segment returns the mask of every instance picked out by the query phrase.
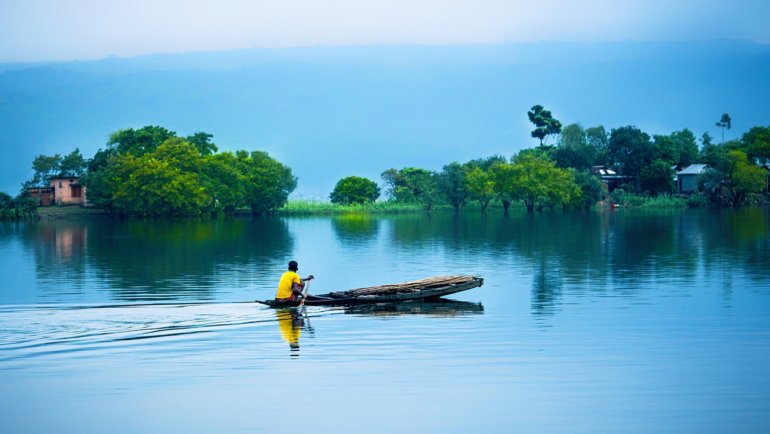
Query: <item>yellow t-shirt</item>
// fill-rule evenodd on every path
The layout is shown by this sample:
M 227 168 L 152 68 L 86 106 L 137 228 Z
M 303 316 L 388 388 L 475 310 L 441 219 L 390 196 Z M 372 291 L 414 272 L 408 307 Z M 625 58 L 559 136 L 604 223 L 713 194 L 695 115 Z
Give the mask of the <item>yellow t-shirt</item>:
M 294 283 L 300 284 L 301 280 L 299 276 L 296 272 L 292 271 L 286 271 L 282 276 L 279 281 L 278 288 L 275 298 L 280 299 L 287 298 L 291 297 L 293 284 Z

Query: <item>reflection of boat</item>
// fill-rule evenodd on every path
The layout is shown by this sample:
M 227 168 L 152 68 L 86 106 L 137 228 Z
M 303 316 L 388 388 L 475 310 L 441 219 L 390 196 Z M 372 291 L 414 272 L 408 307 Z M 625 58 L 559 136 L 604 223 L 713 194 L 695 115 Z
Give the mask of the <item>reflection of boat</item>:
M 308 295 L 305 305 L 350 305 L 397 302 L 433 299 L 484 285 L 481 277 L 456 275 L 454 276 L 441 276 L 401 283 L 362 288 L 345 291 L 332 292 L 318 295 Z M 285 306 L 288 304 L 272 300 L 256 301 L 273 307 Z
M 484 310 L 483 305 L 476 303 L 439 298 L 434 300 L 415 301 L 406 303 L 367 304 L 345 307 L 345 314 L 372 316 L 423 315 L 437 317 L 451 317 L 483 314 Z

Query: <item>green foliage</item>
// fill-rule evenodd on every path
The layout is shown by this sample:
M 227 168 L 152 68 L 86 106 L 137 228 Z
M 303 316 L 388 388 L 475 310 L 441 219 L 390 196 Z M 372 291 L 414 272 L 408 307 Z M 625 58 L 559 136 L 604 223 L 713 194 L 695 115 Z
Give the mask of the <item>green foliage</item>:
M 642 190 L 652 196 L 657 196 L 661 194 L 669 194 L 674 191 L 675 184 L 674 179 L 675 172 L 671 168 L 670 163 L 661 159 L 657 159 L 650 164 L 642 168 L 639 177 L 640 183 Z
M 679 153 L 678 167 L 686 167 L 697 162 L 699 157 L 699 152 L 695 136 L 690 130 L 686 128 L 680 131 L 676 131 L 671 134 L 671 137 Z
M 260 214 L 280 208 L 285 204 L 290 193 L 296 188 L 297 180 L 293 175 L 291 169 L 270 157 L 265 151 L 254 151 L 249 153 L 245 151 L 236 151 L 236 163 L 245 180 L 245 203 L 251 209 L 253 214 Z
M 211 197 L 213 212 L 217 213 L 221 212 L 227 215 L 233 215 L 238 207 L 245 204 L 246 191 L 244 174 L 238 169 L 237 158 L 232 152 L 225 152 L 202 158 L 201 181 L 204 187 Z
M 131 154 L 135 156 L 140 156 L 153 151 L 164 142 L 169 139 L 176 137 L 176 132 L 171 131 L 159 126 L 146 126 L 139 129 L 132 128 L 119 130 L 111 135 L 108 141 L 108 147 L 113 149 L 122 154 Z
M 490 168 L 490 172 L 493 183 L 493 188 L 495 193 L 503 206 L 504 212 L 507 216 L 511 203 L 518 197 L 517 185 L 514 181 L 517 173 L 513 163 L 499 163 L 494 165 Z
M 626 126 L 611 130 L 608 146 L 608 162 L 618 168 L 623 175 L 631 177 L 638 178 L 641 172 L 642 168 L 650 164 L 653 160 L 655 156 L 655 150 L 649 136 L 637 128 L 632 126 Z
M 587 143 L 596 151 L 596 157 L 593 165 L 598 165 L 607 166 L 607 157 L 609 140 L 609 136 L 603 126 L 599 125 L 599 126 L 588 128 L 585 131 Z
M 708 206 L 709 202 L 708 197 L 704 193 L 700 192 L 695 192 L 687 197 L 686 202 L 687 207 L 692 208 L 702 208 Z
M 575 171 L 573 173 L 574 181 L 581 191 L 581 194 L 573 200 L 572 205 L 579 208 L 587 209 L 593 206 L 600 201 L 605 193 L 601 179 L 597 176 L 588 171 Z
M 454 162 L 444 166 L 442 172 L 438 174 L 437 178 L 439 191 L 448 202 L 452 205 L 457 213 L 467 200 L 469 195 L 467 183 L 467 167 L 456 162 Z
M 423 212 L 423 207 L 416 203 L 400 203 L 393 201 L 387 201 L 345 204 L 346 205 L 327 202 L 308 200 L 288 200 L 286 204 L 277 211 L 281 214 L 286 215 L 320 215 L 353 214 L 393 214 L 414 213 Z
M 89 202 L 115 213 L 148 216 L 182 216 L 215 213 L 233 214 L 238 207 L 249 207 L 253 213 L 269 212 L 283 206 L 297 184 L 290 169 L 263 152 L 246 152 L 211 154 L 216 148 L 210 141 L 211 135 L 200 133 L 190 136 L 199 143 L 192 143 L 161 127 L 145 127 L 139 130 L 122 130 L 112 135 L 109 149 L 98 151 L 83 181 L 88 189 Z M 166 138 L 160 143 L 155 143 L 161 138 Z
M 530 153 L 517 155 L 510 169 L 506 170 L 507 178 L 498 180 L 506 185 L 506 189 L 511 192 L 511 197 L 523 201 L 528 212 L 532 212 L 537 205 L 539 209 L 544 206 L 565 205 L 578 198 L 581 193 L 579 188 L 575 183 L 571 172 L 556 167 L 552 160 Z
M 720 119 L 715 125 L 721 128 L 722 134 L 722 143 L 724 143 L 724 130 L 727 129 L 731 129 L 731 118 L 728 113 L 723 113 L 723 114 Z
M 657 208 L 674 208 L 685 207 L 687 202 L 683 197 L 668 195 L 660 195 L 656 197 L 651 197 L 643 195 L 638 195 L 618 187 L 610 196 L 612 203 L 616 204 L 622 207 Z
M 562 131 L 558 146 L 554 152 L 554 160 L 557 166 L 564 168 L 571 167 L 578 170 L 587 170 L 594 166 L 599 157 L 600 150 L 594 145 L 595 141 L 589 141 L 586 132 L 580 124 L 567 125 Z
M 715 206 L 723 206 L 738 207 L 743 206 L 748 195 L 766 190 L 767 184 L 767 171 L 762 168 L 751 163 L 744 151 L 722 149 L 718 154 L 714 165 L 702 173 L 699 177 L 699 186 Z
M 27 186 L 31 186 L 46 187 L 50 185 L 50 180 L 60 174 L 61 170 L 61 157 L 58 153 L 52 156 L 39 155 L 33 160 L 32 167 L 35 172 L 31 181 L 27 183 Z
M 491 170 L 485 170 L 480 166 L 476 166 L 469 169 L 466 176 L 468 194 L 470 199 L 478 201 L 482 212 L 485 212 L 490 202 L 495 196 L 495 184 Z
M 203 132 L 198 132 L 194 134 L 186 137 L 185 140 L 195 146 L 201 155 L 206 156 L 214 154 L 217 152 L 218 148 L 211 140 L 214 135 Z
M 38 217 L 37 208 L 39 204 L 39 201 L 28 193 L 24 192 L 20 194 L 15 198 L 4 192 L 0 192 L 0 220 L 15 220 L 36 218 Z
M 534 105 L 527 114 L 530 121 L 535 125 L 535 129 L 531 132 L 531 136 L 540 140 L 540 146 L 542 147 L 547 139 L 548 136 L 558 134 L 561 132 L 561 122 L 555 119 L 552 115 L 550 111 L 544 109 L 544 107 L 540 105 Z
M 349 176 L 338 181 L 330 196 L 331 203 L 347 205 L 355 203 L 361 204 L 376 201 L 380 194 L 380 188 L 375 182 L 363 177 L 353 176 Z
M 770 157 L 770 126 L 765 127 L 757 126 L 752 128 L 742 136 L 742 142 L 748 151 L 749 156 L 758 158 L 765 163 Z
M 410 167 L 398 170 L 394 169 L 387 170 L 380 175 L 389 187 L 388 194 L 391 199 L 401 203 L 419 203 L 425 210 L 430 211 L 439 200 L 438 175 L 431 171 L 425 169 Z
M 85 172 L 88 166 L 88 161 L 83 157 L 78 148 L 75 149 L 75 150 L 61 159 L 59 168 L 60 176 L 65 177 L 79 177 Z

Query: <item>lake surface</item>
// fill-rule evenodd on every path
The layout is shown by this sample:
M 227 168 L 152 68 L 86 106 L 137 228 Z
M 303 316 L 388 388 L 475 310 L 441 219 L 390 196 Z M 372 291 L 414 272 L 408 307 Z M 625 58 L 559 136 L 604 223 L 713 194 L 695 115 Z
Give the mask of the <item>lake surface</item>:
M 218 221 L 75 220 L 0 224 L 0 253 L 5 271 L 0 284 L 0 431 L 4 433 L 223 433 L 228 432 L 399 433 L 551 433 L 765 433 L 770 432 L 770 212 L 758 209 L 738 211 L 699 210 L 516 214 L 510 217 L 442 214 L 428 216 L 241 219 Z M 308 307 L 305 312 L 273 310 L 248 301 L 273 297 L 277 281 L 290 258 L 300 261 L 300 275 L 315 274 L 311 292 L 325 292 L 447 274 L 481 274 L 485 286 L 450 296 L 451 301 L 367 308 Z

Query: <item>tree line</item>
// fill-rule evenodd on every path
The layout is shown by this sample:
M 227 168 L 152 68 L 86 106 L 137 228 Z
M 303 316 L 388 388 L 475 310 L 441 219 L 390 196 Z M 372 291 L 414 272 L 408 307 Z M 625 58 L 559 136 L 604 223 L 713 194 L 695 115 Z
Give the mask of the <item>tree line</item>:
M 686 128 L 666 135 L 649 135 L 635 126 L 623 126 L 607 131 L 602 125 L 586 128 L 578 124 L 563 125 L 548 110 L 536 104 L 527 114 L 534 127 L 530 135 L 540 141 L 538 147 L 523 150 L 509 159 L 499 155 L 462 163 L 455 162 L 445 165 L 440 172 L 412 167 L 385 170 L 381 176 L 387 187 L 386 194 L 390 201 L 419 204 L 429 211 L 439 204 L 449 204 L 458 212 L 470 201 L 476 201 L 484 212 L 491 202 L 500 204 L 506 214 L 512 202 L 521 201 L 529 211 L 553 206 L 586 208 L 593 205 L 606 194 L 596 169 L 600 167 L 616 171 L 622 191 L 649 197 L 676 193 L 675 172 L 695 163 L 707 164 L 706 168 L 698 179 L 700 193 L 715 206 L 738 207 L 744 204 L 748 197 L 767 190 L 767 171 L 762 165 L 770 159 L 770 127 L 754 127 L 737 139 L 716 144 L 708 133 L 701 135 L 701 148 L 693 132 Z M 331 200 L 338 203 L 375 201 L 380 194 L 372 195 L 375 182 L 358 178 L 355 185 L 368 185 L 369 195 L 360 194 L 348 184 L 349 178 L 343 178 L 332 193 Z M 731 118 L 726 112 L 715 125 L 723 130 L 731 128 Z M 558 136 L 555 145 L 546 144 L 550 136 Z
M 762 165 L 770 159 L 770 127 L 754 127 L 737 139 L 716 143 L 708 133 L 702 134 L 700 149 L 694 133 L 687 129 L 653 137 L 630 124 L 607 131 L 602 125 L 586 128 L 577 123 L 565 126 L 541 105 L 534 105 L 527 114 L 534 127 L 530 135 L 540 141 L 538 146 L 523 150 L 509 158 L 500 155 L 444 165 L 441 171 L 412 167 L 386 169 L 381 175 L 388 201 L 418 205 L 428 211 L 440 205 L 449 206 L 458 212 L 469 203 L 476 203 L 483 212 L 492 204 L 499 205 L 506 214 L 512 204 L 519 202 L 530 212 L 546 208 L 587 208 L 597 203 L 607 193 L 595 169 L 600 166 L 614 170 L 622 177 L 621 191 L 652 197 L 674 193 L 674 170 L 698 162 L 709 166 L 699 177 L 700 194 L 716 206 L 738 207 L 767 188 L 767 171 Z M 81 177 L 90 203 L 119 215 L 162 216 L 218 214 L 231 215 L 238 209 L 249 209 L 254 215 L 282 208 L 298 183 L 290 168 L 261 151 L 219 152 L 211 134 L 200 132 L 184 137 L 159 125 L 119 130 L 109 136 L 106 146 L 88 160 L 77 149 L 66 155 L 38 155 L 33 162 L 34 175 L 17 198 L 3 196 L 0 201 L 2 216 L 29 215 L 32 201 L 24 192 L 26 187 L 47 186 L 53 177 Z M 341 204 L 375 202 L 383 192 L 375 181 L 350 175 L 340 180 L 330 195 L 331 202 Z M 724 132 L 732 127 L 732 120 L 726 112 L 716 124 Z M 556 137 L 555 144 L 547 144 L 550 137 Z

